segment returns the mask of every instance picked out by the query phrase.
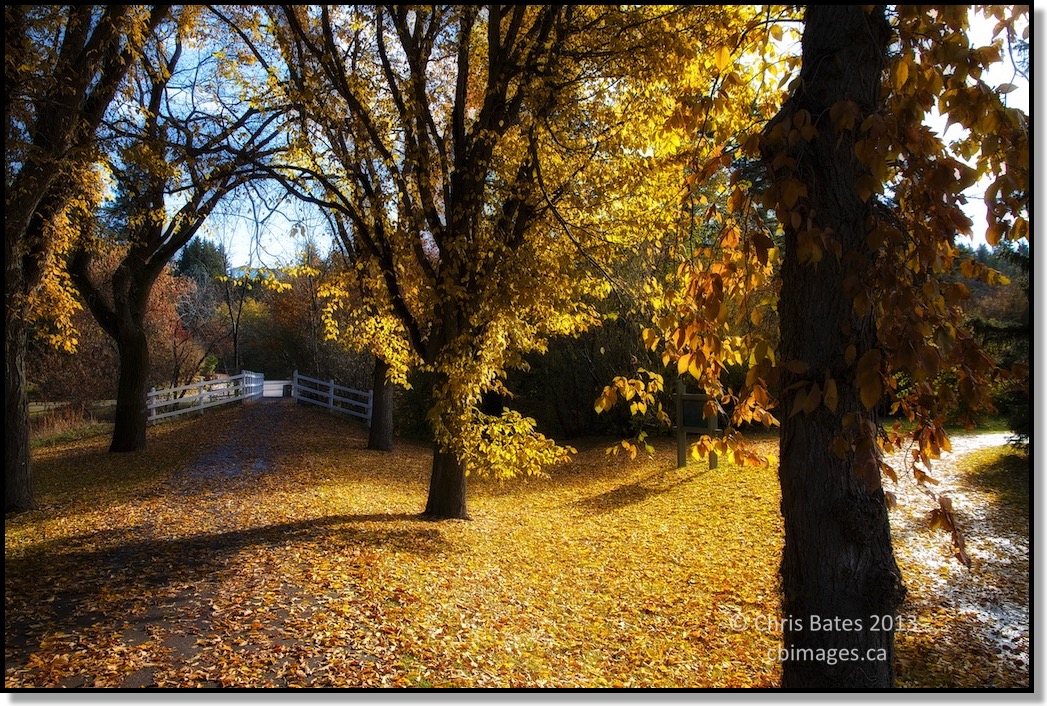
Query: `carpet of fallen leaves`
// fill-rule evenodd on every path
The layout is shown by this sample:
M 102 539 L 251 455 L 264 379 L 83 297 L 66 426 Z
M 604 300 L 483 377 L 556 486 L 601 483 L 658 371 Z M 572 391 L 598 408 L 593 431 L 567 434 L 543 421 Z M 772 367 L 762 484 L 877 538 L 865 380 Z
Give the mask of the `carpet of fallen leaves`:
M 900 684 L 915 686 L 987 688 L 1030 688 L 1030 514 L 1029 495 L 1030 459 L 1006 446 L 1007 433 L 974 435 L 954 441 L 954 454 L 946 454 L 929 469 L 937 483 L 922 487 L 904 478 L 893 487 L 900 502 L 891 515 L 895 552 L 907 584 L 908 598 L 902 610 L 902 628 L 897 635 Z M 952 557 L 953 541 L 949 531 L 928 532 L 928 513 L 937 505 L 930 495 L 949 495 L 972 563 L 970 570 Z
M 146 452 L 108 455 L 104 437 L 34 452 L 41 508 L 5 520 L 5 687 L 681 687 L 766 687 L 778 684 L 777 631 L 752 627 L 758 620 L 778 615 L 777 578 L 782 529 L 775 469 L 744 470 L 724 463 L 716 471 L 697 461 L 678 471 L 671 441 L 657 442 L 655 458 L 633 462 L 607 457 L 601 440 L 579 445 L 577 458 L 548 478 L 504 482 L 470 479 L 470 521 L 428 522 L 416 517 L 424 504 L 430 465 L 430 447 L 401 441 L 393 454 L 365 450 L 367 431 L 332 415 L 282 402 L 265 402 L 153 428 Z M 976 573 L 955 591 L 997 585 L 1024 613 L 1022 654 L 1004 654 L 960 603 L 943 602 L 939 567 L 930 572 L 906 555 L 900 559 L 913 595 L 907 607 L 920 627 L 899 637 L 900 681 L 907 686 L 1024 686 L 1028 684 L 1028 509 L 1026 492 L 1024 536 L 1020 511 L 985 490 L 983 527 L 1026 542 L 1010 564 L 994 562 L 989 533 L 983 546 L 974 538 Z M 907 543 L 941 549 L 938 536 L 908 527 Z M 751 629 L 736 630 L 738 615 L 745 616 Z

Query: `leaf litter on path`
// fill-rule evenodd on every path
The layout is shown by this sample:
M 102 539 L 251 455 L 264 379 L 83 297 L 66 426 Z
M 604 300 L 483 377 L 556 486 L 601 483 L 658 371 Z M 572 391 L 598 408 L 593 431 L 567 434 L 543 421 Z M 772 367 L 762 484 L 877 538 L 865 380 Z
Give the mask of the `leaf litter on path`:
M 657 440 L 655 458 L 632 462 L 609 460 L 596 439 L 549 478 L 499 482 L 470 478 L 470 522 L 421 521 L 431 459 L 429 445 L 400 441 L 394 454 L 366 450 L 366 429 L 319 411 L 280 404 L 250 406 L 151 431 L 150 450 L 132 459 L 103 454 L 102 440 L 46 453 L 38 460 L 44 509 L 5 521 L 5 683 L 7 687 L 267 686 L 410 687 L 773 687 L 779 682 L 777 574 L 783 536 L 775 468 L 741 469 L 724 463 L 713 472 L 697 461 L 677 470 L 671 440 Z M 905 511 L 892 514 L 900 562 L 911 590 L 907 609 L 928 629 L 899 635 L 900 678 L 906 686 L 978 684 L 971 675 L 992 675 L 988 682 L 1010 687 L 1028 683 L 1028 668 L 1004 668 L 972 606 L 1005 606 L 1007 623 L 1021 626 L 1021 592 L 1009 603 L 986 603 L 988 585 L 1019 585 L 1027 563 L 1027 537 L 968 531 L 976 571 L 967 579 L 952 566 L 937 537 L 903 519 Z M 90 483 L 69 487 L 66 473 L 86 454 L 96 464 L 121 464 L 109 485 L 103 472 Z M 1007 564 L 988 558 L 1004 539 L 1014 545 Z M 1027 598 L 1024 630 L 1013 643 L 1028 656 Z M 956 493 L 957 508 L 966 517 L 968 497 Z
M 938 483 L 924 488 L 911 479 L 911 474 L 899 473 L 899 482 L 889 487 L 897 496 L 897 505 L 890 514 L 896 553 L 909 592 L 897 641 L 903 686 L 1029 687 L 1030 611 L 1030 588 L 1028 488 L 1027 473 L 1025 479 L 1026 505 L 1002 504 L 994 491 L 976 483 L 971 470 L 1005 453 L 1009 434 L 1003 433 L 971 434 L 952 441 L 953 450 L 926 469 Z M 950 499 L 972 563 L 970 569 L 955 558 L 951 533 L 930 528 L 929 514 L 939 506 L 934 497 L 944 495 Z M 903 453 L 887 460 L 898 468 L 904 467 Z

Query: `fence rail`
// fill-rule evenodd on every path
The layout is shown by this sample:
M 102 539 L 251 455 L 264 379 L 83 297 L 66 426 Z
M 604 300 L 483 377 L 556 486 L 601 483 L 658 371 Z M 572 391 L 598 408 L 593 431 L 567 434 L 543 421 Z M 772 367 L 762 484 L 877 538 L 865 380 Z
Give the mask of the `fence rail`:
M 194 412 L 220 405 L 243 400 L 256 399 L 262 396 L 264 379 L 262 374 L 249 371 L 244 371 L 237 375 L 213 381 L 206 381 L 189 385 L 161 390 L 151 389 L 147 395 L 148 421 L 153 422 Z
M 333 411 L 353 416 L 363 420 L 370 426 L 373 406 L 373 391 L 363 391 L 338 385 L 332 380 L 325 381 L 304 376 L 295 371 L 292 382 L 292 397 L 298 402 L 321 406 Z

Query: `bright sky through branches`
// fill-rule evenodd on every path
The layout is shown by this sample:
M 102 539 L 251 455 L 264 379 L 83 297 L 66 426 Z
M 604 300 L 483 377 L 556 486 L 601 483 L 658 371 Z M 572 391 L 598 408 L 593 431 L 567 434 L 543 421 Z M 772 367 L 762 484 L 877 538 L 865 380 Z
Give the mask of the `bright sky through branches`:
M 987 86 L 994 87 L 1009 83 L 1017 87 L 1005 96 L 1005 101 L 1008 106 L 1030 113 L 1030 82 L 1011 64 L 1011 55 L 1008 48 L 1005 35 L 1001 34 L 996 40 L 1003 42 L 1003 62 L 995 65 L 982 76 Z M 968 191 L 968 204 L 964 209 L 972 220 L 974 237 L 969 239 L 961 235 L 961 240 L 975 247 L 985 243 L 986 216 L 985 205 L 983 201 L 984 191 L 990 180 L 984 178 Z M 972 46 L 984 46 L 993 43 L 992 33 L 995 22 L 972 10 L 970 35 Z M 954 125 L 943 135 L 948 139 L 958 139 L 960 130 Z M 934 125 L 939 131 L 945 128 L 945 120 L 940 118 Z M 1034 69 L 1031 65 L 1033 53 L 1029 51 L 1030 65 L 1028 69 L 1030 75 Z
M 330 242 L 320 220 L 308 214 L 312 206 L 289 206 L 269 217 L 267 221 L 256 225 L 249 206 L 242 207 L 239 214 L 211 224 L 203 236 L 225 247 L 231 266 L 274 266 L 291 262 L 304 245 L 303 233 L 310 235 L 315 244 L 325 251 Z M 1003 62 L 993 66 L 982 78 L 991 87 L 1009 83 L 1017 87 L 1005 96 L 1008 106 L 1030 112 L 1030 86 L 1028 80 L 1016 70 L 1012 64 L 1005 36 L 1001 34 L 995 41 L 1003 42 Z M 988 180 L 983 180 L 967 191 L 968 203 L 965 209 L 973 223 L 974 238 L 960 237 L 975 247 L 986 242 L 984 235 L 986 225 L 984 204 L 982 200 Z M 992 33 L 995 22 L 971 10 L 971 43 L 976 46 L 990 45 L 993 41 Z M 944 117 L 937 116 L 928 123 L 948 140 L 960 138 L 959 128 L 953 124 L 947 131 Z M 794 38 L 783 43 L 781 52 L 800 51 L 800 42 Z

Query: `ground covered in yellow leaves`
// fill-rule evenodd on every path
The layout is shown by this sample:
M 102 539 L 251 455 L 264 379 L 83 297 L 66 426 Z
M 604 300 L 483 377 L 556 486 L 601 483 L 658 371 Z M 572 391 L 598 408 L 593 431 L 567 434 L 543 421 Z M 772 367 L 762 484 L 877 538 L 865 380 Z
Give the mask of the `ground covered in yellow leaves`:
M 428 522 L 416 517 L 424 505 L 431 453 L 428 446 L 401 442 L 393 454 L 366 451 L 366 431 L 345 420 L 283 401 L 260 403 L 150 429 L 150 448 L 138 454 L 108 455 L 103 437 L 35 451 L 41 508 L 5 521 L 5 687 L 474 687 L 774 687 L 779 680 L 776 576 L 782 529 L 775 469 L 740 469 L 725 463 L 712 472 L 701 462 L 677 471 L 672 442 L 661 440 L 654 458 L 633 462 L 607 457 L 602 439 L 581 445 L 575 460 L 548 478 L 503 482 L 470 479 L 470 521 Z M 1028 533 L 1023 564 L 988 563 L 991 579 L 1013 593 L 1025 586 L 1024 662 L 975 629 L 978 621 L 937 601 L 921 565 L 902 559 L 908 582 L 918 589 L 909 600 L 913 628 L 899 640 L 899 680 L 909 686 L 1028 686 Z M 985 491 L 989 517 L 1000 502 L 1010 528 L 1021 530 L 1021 489 L 1016 506 Z M 938 539 L 913 529 L 907 540 L 939 548 Z M 941 660 L 952 660 L 963 669 L 942 670 Z

